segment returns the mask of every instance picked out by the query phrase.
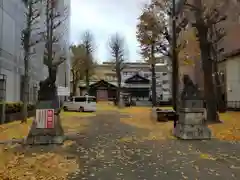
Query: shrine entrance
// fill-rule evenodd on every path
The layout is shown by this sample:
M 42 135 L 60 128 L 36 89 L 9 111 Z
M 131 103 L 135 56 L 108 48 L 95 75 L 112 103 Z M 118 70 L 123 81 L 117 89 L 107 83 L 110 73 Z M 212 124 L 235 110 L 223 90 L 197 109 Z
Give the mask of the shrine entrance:
M 136 74 L 129 78 L 125 80 L 124 91 L 130 93 L 132 97 L 149 97 L 149 94 L 150 80 L 141 76 L 137 73 Z
M 106 101 L 111 100 L 116 97 L 116 90 L 117 90 L 116 86 L 106 81 L 102 80 L 101 80 L 97 82 L 91 85 L 90 84 L 89 95 L 94 96 L 96 97 L 98 101 Z

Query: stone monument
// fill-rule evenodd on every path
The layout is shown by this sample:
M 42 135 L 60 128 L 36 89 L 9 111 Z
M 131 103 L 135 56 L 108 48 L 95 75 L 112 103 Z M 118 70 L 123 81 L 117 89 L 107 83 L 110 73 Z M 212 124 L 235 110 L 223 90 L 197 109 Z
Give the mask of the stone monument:
M 211 132 L 209 128 L 207 126 L 205 122 L 204 113 L 205 110 L 203 106 L 203 100 L 197 87 L 197 86 L 194 85 L 192 81 L 188 75 L 184 75 L 183 80 L 184 86 L 183 90 L 181 94 L 181 102 L 180 104 L 178 120 L 176 124 L 175 131 L 175 136 L 181 139 L 210 139 L 211 137 Z
M 60 107 L 59 100 L 57 94 L 57 89 L 55 83 L 56 79 L 57 67 L 52 67 L 49 71 L 49 77 L 43 81 L 40 82 L 40 89 L 38 95 L 38 102 L 36 106 L 36 115 L 35 119 L 32 124 L 31 128 L 26 140 L 26 144 L 62 144 L 64 140 L 64 132 L 61 124 L 60 117 Z
M 120 91 L 120 95 L 119 99 L 120 97 L 118 104 L 119 109 L 120 108 L 124 108 L 125 107 L 125 103 L 123 98 L 124 94 L 121 92 Z

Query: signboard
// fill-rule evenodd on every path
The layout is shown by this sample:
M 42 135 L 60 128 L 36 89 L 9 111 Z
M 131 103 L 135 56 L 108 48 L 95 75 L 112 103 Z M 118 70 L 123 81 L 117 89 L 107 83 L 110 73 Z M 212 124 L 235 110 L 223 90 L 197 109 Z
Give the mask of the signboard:
M 58 96 L 70 96 L 70 91 L 69 87 L 66 87 L 58 86 L 57 89 Z
M 54 109 L 37 109 L 36 112 L 36 119 L 35 117 L 36 128 L 42 129 L 45 128 L 54 128 Z

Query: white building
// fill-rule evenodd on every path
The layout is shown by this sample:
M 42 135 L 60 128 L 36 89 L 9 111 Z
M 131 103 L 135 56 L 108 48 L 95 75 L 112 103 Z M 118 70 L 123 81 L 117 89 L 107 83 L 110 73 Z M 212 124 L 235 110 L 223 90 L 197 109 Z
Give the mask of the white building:
M 133 63 L 125 63 L 125 67 L 122 72 L 122 81 L 121 85 L 123 88 L 127 88 L 129 92 L 134 95 L 141 94 L 141 95 L 146 97 L 151 95 L 151 74 L 150 67 L 148 63 L 135 62 Z M 169 70 L 167 65 L 163 63 L 156 66 L 157 88 L 157 97 L 161 97 L 162 94 L 162 100 L 168 101 L 171 97 L 171 73 Z M 96 67 L 95 71 L 95 75 L 92 78 L 92 82 L 91 80 L 90 84 L 94 84 L 102 80 L 103 80 L 115 86 L 117 86 L 117 82 L 116 73 L 113 71 L 114 63 L 104 62 Z M 80 94 L 84 94 L 85 92 L 84 88 L 85 84 L 83 80 L 80 83 Z M 134 82 L 135 80 L 134 84 L 126 82 L 131 78 Z M 145 82 L 148 81 L 148 83 L 142 83 L 140 82 Z M 139 78 L 134 80 L 133 79 L 133 78 Z M 136 76 L 137 73 L 140 76 Z
M 7 101 L 20 101 L 22 97 L 20 97 L 22 86 L 22 76 L 24 72 L 23 49 L 21 43 L 21 33 L 25 25 L 25 17 L 24 13 L 26 9 L 24 5 L 21 0 L 0 0 L 0 75 L 0 97 L 3 98 Z M 29 101 L 36 101 L 39 80 L 40 81 L 47 77 L 47 70 L 43 63 L 43 44 L 40 43 L 34 48 L 35 54 L 31 57 L 29 73 L 30 80 L 29 87 Z M 61 65 L 58 75 L 58 84 L 65 84 L 65 81 L 63 77 L 67 74 L 67 85 L 69 85 L 69 66 L 70 62 L 68 53 L 69 41 L 68 43 L 69 35 L 69 19 L 68 17 L 65 23 L 64 22 L 66 28 L 59 28 L 59 31 L 64 31 L 65 33 L 60 43 L 62 48 L 65 52 L 67 59 L 65 63 Z M 63 3 L 70 9 L 70 2 L 66 0 L 58 2 Z M 41 21 L 39 26 L 44 27 Z M 38 18 L 43 20 L 43 17 Z M 44 12 L 41 13 L 44 15 Z
M 235 108 L 235 107 L 239 108 L 240 97 L 239 93 L 240 89 L 240 61 L 239 52 L 234 52 L 225 59 L 218 64 L 218 68 L 220 76 L 220 81 L 222 89 L 222 95 L 224 95 L 223 100 L 227 102 L 227 107 L 230 108 Z

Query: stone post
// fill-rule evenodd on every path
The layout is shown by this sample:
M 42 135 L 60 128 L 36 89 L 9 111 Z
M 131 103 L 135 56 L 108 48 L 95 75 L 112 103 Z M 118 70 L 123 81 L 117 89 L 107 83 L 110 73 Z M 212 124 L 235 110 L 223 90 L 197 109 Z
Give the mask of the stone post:
M 120 91 L 120 98 L 118 103 L 120 104 L 118 104 L 119 108 L 124 108 L 125 107 L 125 103 L 123 99 L 123 95 Z
M 211 132 L 207 125 L 205 121 L 204 112 L 205 110 L 203 106 L 203 101 L 198 90 L 194 86 L 191 81 L 185 79 L 185 81 L 184 85 L 185 85 L 184 89 L 182 93 L 181 101 L 179 111 L 179 118 L 175 128 L 175 136 L 181 139 L 211 139 Z
M 57 102 L 47 101 L 40 101 L 37 106 L 36 109 L 37 107 L 36 117 L 33 122 L 29 133 L 27 138 L 26 141 L 27 144 L 62 144 L 64 140 L 64 133 L 63 129 L 61 125 L 60 116 L 58 107 L 55 106 L 57 105 L 53 105 Z M 47 114 L 49 110 L 53 110 L 52 121 L 48 122 L 47 118 Z M 52 124 L 47 124 L 50 123 Z

